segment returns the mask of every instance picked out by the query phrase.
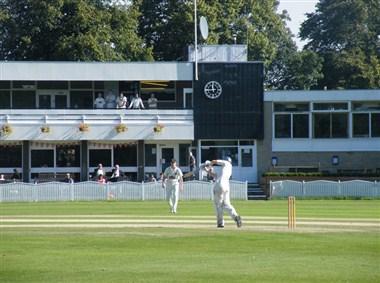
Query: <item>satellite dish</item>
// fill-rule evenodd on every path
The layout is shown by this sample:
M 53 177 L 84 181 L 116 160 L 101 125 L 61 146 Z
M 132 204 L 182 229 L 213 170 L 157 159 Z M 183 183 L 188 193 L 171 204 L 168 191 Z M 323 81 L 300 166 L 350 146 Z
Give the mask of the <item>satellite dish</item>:
M 208 25 L 208 23 L 205 17 L 203 16 L 201 16 L 200 19 L 200 31 L 203 38 L 205 40 L 207 39 L 209 30 Z

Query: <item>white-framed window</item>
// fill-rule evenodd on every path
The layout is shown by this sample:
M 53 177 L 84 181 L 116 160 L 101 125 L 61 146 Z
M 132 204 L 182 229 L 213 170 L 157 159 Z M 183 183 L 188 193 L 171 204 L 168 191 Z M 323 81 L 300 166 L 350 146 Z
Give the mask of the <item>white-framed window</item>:
M 352 102 L 352 135 L 354 138 L 369 137 L 380 137 L 380 101 L 359 101 L 357 102 Z
M 274 138 L 309 138 L 309 103 L 274 103 L 273 110 L 274 108 Z

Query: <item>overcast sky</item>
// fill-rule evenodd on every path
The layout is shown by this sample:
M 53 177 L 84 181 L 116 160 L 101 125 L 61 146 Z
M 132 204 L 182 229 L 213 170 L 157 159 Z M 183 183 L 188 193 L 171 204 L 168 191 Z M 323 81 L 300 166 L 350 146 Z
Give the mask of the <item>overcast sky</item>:
M 306 18 L 305 14 L 310 13 L 315 11 L 315 6 L 318 0 L 280 0 L 279 12 L 283 10 L 287 10 L 291 18 L 291 21 L 286 23 L 291 30 L 294 35 L 296 35 L 295 40 L 299 49 L 301 49 L 305 43 L 298 38 L 299 29 L 301 24 Z

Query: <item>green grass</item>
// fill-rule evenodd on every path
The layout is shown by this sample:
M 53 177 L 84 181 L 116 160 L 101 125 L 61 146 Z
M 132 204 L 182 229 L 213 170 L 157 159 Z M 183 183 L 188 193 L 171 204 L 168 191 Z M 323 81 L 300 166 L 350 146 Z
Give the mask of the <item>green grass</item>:
M 340 233 L 313 233 L 271 232 L 231 229 L 219 230 L 211 227 L 202 229 L 192 228 L 122 228 L 118 229 L 86 228 L 0 228 L 0 282 L 179 282 L 380 282 L 380 232 Z M 167 205 L 163 202 L 89 202 L 67 203 L 12 203 L 0 204 L 0 215 L 93 215 L 107 214 L 169 216 Z M 298 200 L 297 205 L 297 217 L 356 218 L 380 218 L 380 200 L 352 200 Z M 283 200 L 264 202 L 233 202 L 236 208 L 243 216 L 286 216 L 287 203 Z M 211 202 L 180 202 L 178 218 L 185 216 L 213 216 L 213 208 Z

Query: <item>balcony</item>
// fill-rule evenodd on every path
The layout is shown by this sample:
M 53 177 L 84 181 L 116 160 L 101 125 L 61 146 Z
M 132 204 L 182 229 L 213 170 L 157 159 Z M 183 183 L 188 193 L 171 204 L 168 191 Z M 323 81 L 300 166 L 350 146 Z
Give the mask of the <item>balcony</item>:
M 0 110 L 0 141 L 20 141 L 24 140 L 41 141 L 51 141 L 106 140 L 112 141 L 129 140 L 194 140 L 194 132 L 193 111 L 188 109 L 176 110 L 163 110 L 159 109 L 141 110 L 120 110 L 116 109 L 108 110 L 75 110 L 71 109 L 53 110 L 37 110 L 33 109 L 23 110 L 11 110 Z

